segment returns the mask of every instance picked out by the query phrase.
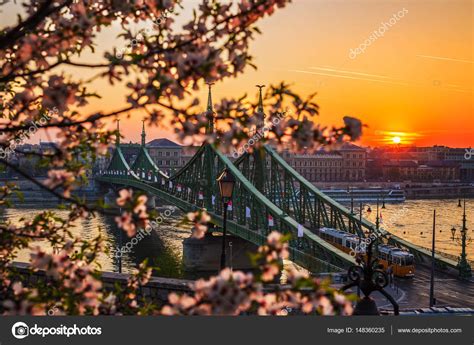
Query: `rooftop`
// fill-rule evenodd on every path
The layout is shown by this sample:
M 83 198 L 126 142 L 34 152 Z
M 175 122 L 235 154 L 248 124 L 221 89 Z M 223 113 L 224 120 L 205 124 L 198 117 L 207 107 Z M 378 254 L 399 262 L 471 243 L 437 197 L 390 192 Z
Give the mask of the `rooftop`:
M 365 152 L 366 150 L 366 149 L 351 143 L 347 142 L 346 142 L 342 144 L 342 146 L 336 151 L 361 151 Z
M 151 141 L 146 144 L 147 147 L 164 148 L 181 148 L 181 145 L 178 144 L 168 139 L 164 138 L 158 138 L 160 139 L 155 139 Z
M 396 161 L 389 161 L 384 163 L 383 166 L 390 167 L 418 167 L 418 163 L 416 161 L 410 160 L 402 160 L 398 161 L 398 160 Z

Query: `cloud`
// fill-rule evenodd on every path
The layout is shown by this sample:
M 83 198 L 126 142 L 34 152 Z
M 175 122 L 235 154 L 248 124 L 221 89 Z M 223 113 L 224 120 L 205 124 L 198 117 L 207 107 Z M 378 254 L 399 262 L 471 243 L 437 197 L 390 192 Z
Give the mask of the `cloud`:
M 315 72 L 302 70 L 289 70 L 292 72 L 303 73 L 317 75 L 332 77 L 337 78 L 350 79 L 355 80 L 359 80 L 389 84 L 395 85 L 410 86 L 410 85 L 411 84 L 392 81 L 382 80 L 379 79 L 365 78 L 355 76 L 338 74 L 330 73 Z M 357 72 L 352 72 L 355 73 Z
M 384 79 L 389 79 L 394 80 L 394 79 L 389 77 L 380 75 L 372 74 L 365 73 L 352 71 L 337 69 L 326 67 L 311 67 L 311 69 L 321 70 L 326 71 L 332 72 L 349 74 L 358 75 L 369 77 L 372 77 Z
M 320 71 L 320 72 L 296 69 L 287 70 L 292 72 L 309 74 L 337 78 L 357 80 L 402 86 L 417 87 L 433 87 L 433 86 L 452 91 L 466 93 L 472 93 L 472 90 L 467 89 L 462 89 L 460 85 L 449 84 L 445 84 L 438 80 L 426 82 L 408 81 L 394 78 L 382 75 L 338 69 L 330 67 L 323 66 L 321 67 L 310 67 L 310 69 Z
M 472 60 L 459 59 L 444 57 L 437 56 L 423 55 L 417 55 L 417 57 L 424 58 L 432 59 L 449 61 L 467 63 L 474 63 L 474 61 Z

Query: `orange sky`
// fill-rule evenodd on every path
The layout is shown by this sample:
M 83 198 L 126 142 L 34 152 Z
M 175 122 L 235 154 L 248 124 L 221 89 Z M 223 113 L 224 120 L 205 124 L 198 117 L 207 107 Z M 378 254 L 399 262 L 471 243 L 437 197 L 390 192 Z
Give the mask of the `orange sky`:
M 402 144 L 412 143 L 422 145 L 474 146 L 474 117 L 473 94 L 474 62 L 473 25 L 474 4 L 468 0 L 432 1 L 318 0 L 295 0 L 293 4 L 261 22 L 262 35 L 253 42 L 252 50 L 258 70 L 249 69 L 237 79 L 216 84 L 214 88 L 214 100 L 227 96 L 239 96 L 247 92 L 252 96 L 256 91 L 255 84 L 272 84 L 283 80 L 294 85 L 294 89 L 304 95 L 318 91 L 317 102 L 320 107 L 319 122 L 340 125 L 344 115 L 359 117 L 368 127 L 361 143 L 365 145 L 380 145 L 393 136 L 401 136 Z M 105 80 L 92 85 L 104 97 L 87 107 L 87 112 L 102 110 L 106 112 L 120 108 L 125 99 L 122 87 L 109 87 Z M 394 15 L 404 9 L 404 15 L 386 30 L 384 36 L 376 39 L 364 51 L 353 59 L 349 57 L 350 49 L 355 49 Z M 117 31 L 113 29 L 101 34 L 97 54 L 84 56 L 84 60 L 98 62 L 104 50 L 123 46 L 124 42 L 115 38 Z M 141 114 L 135 113 L 131 119 L 122 121 L 125 140 L 139 141 Z M 149 139 L 164 136 L 174 139 L 171 129 L 149 128 Z M 182 21 L 189 15 L 198 1 L 182 1 L 185 8 Z M 80 76 L 87 77 L 87 71 L 80 69 Z M 204 90 L 200 95 L 205 102 Z M 5 20 L 5 11 L 0 16 Z M 79 71 L 69 69 L 73 74 Z

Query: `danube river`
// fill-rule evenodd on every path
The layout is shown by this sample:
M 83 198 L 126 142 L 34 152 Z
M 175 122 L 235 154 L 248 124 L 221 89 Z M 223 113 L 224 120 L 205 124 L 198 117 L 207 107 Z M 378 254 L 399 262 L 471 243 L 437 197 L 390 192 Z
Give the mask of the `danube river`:
M 460 231 L 462 228 L 462 219 L 463 209 L 458 206 L 458 200 L 448 199 L 443 200 L 408 200 L 403 203 L 397 204 L 386 204 L 386 209 L 379 208 L 381 215 L 381 227 L 398 236 L 418 245 L 431 249 L 432 241 L 433 217 L 433 210 L 436 210 L 436 250 L 454 256 L 459 256 L 461 251 L 461 247 L 457 240 L 460 236 Z M 466 199 L 466 206 L 468 237 L 473 240 L 467 247 L 468 260 L 474 261 L 474 199 Z M 371 205 L 371 214 L 367 212 L 368 207 L 364 207 L 363 216 L 375 223 L 376 217 L 376 205 Z M 451 230 L 454 226 L 457 229 L 455 233 L 455 240 L 452 240 L 452 234 Z
M 457 229 L 456 235 L 459 235 L 462 222 L 462 209 L 457 207 L 457 200 L 409 200 L 400 204 L 387 204 L 385 209 L 380 209 L 382 216 L 382 226 L 391 232 L 414 243 L 431 249 L 432 219 L 433 208 L 437 210 L 436 250 L 452 255 L 459 255 L 460 251 L 459 243 L 451 239 L 451 229 L 454 225 Z M 129 272 L 139 264 L 143 259 L 148 258 L 153 265 L 159 267 L 158 275 L 168 277 L 174 277 L 195 278 L 195 275 L 184 271 L 182 265 L 182 241 L 190 235 L 190 227 L 179 223 L 184 215 L 174 207 L 159 207 L 158 212 L 169 215 L 163 217 L 164 221 L 148 235 L 129 248 L 131 252 L 123 254 L 122 266 L 124 272 Z M 118 271 L 119 260 L 113 257 L 120 245 L 120 234 L 112 217 L 107 217 L 99 216 L 85 220 L 77 221 L 71 230 L 73 234 L 85 240 L 92 239 L 99 234 L 103 235 L 110 254 L 100 253 L 99 260 L 102 270 L 109 271 Z M 45 209 L 35 208 L 19 208 L 2 210 L 1 216 L 18 223 L 22 217 L 28 219 L 36 213 Z M 470 199 L 467 203 L 467 225 L 469 237 L 474 238 L 474 200 Z M 368 214 L 366 205 L 362 215 L 375 223 L 376 205 L 371 205 L 372 212 Z M 470 260 L 474 261 L 474 241 L 468 245 L 467 253 Z M 18 261 L 28 261 L 28 251 L 19 252 Z M 130 240 L 123 236 L 122 246 Z M 59 210 L 58 215 L 66 216 L 66 212 Z M 41 241 L 33 244 L 45 246 Z

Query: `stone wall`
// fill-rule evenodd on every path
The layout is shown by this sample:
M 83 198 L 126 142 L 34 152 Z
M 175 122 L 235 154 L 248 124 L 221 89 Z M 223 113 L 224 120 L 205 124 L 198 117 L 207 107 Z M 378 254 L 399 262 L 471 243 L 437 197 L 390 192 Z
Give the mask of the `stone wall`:
M 139 296 L 151 299 L 156 303 L 161 304 L 167 301 L 168 294 L 172 292 L 181 293 L 192 293 L 190 286 L 193 281 L 181 279 L 154 277 L 152 277 L 148 283 L 140 288 L 138 292 Z M 12 268 L 23 274 L 23 284 L 26 286 L 32 287 L 40 281 L 46 281 L 50 278 L 46 277 L 45 271 L 40 270 L 32 274 L 29 274 L 27 263 L 22 263 L 16 262 L 12 264 Z M 115 273 L 111 272 L 102 272 L 102 281 L 106 289 L 112 289 L 116 283 L 125 285 L 129 276 L 128 274 Z

